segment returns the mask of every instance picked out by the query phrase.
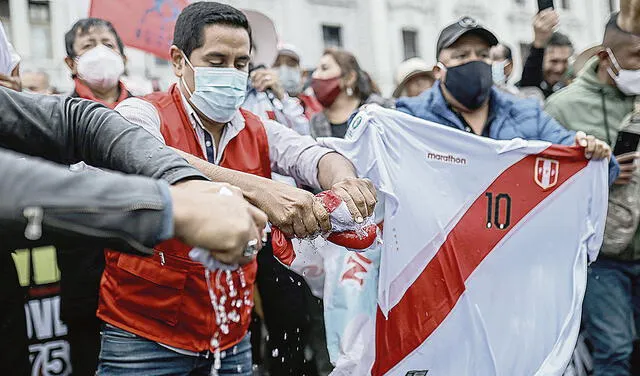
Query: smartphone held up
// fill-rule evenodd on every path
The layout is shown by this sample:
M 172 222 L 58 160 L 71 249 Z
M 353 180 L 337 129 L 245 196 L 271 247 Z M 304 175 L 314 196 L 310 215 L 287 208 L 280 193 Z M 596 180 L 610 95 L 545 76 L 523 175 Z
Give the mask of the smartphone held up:
M 549 8 L 554 9 L 554 7 L 553 0 L 538 0 L 538 8 L 539 12 Z
M 616 156 L 618 156 L 629 153 L 636 152 L 640 143 L 640 134 L 623 130 L 618 133 L 618 136 L 614 147 L 613 154 Z

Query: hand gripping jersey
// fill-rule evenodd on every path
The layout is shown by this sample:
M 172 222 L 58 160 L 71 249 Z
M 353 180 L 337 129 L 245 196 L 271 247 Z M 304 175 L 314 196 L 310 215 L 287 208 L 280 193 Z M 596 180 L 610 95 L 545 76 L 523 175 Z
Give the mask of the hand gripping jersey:
M 323 298 L 325 276 L 324 265 L 324 259 L 328 256 L 331 249 L 343 250 L 347 247 L 356 251 L 360 251 L 371 246 L 377 238 L 377 227 L 373 222 L 373 217 L 366 218 L 364 222 L 359 224 L 354 221 L 344 201 L 336 194 L 331 191 L 323 191 L 316 195 L 329 214 L 331 225 L 331 232 L 325 236 L 318 236 L 312 239 L 290 239 L 277 228 L 273 226 L 272 238 L 273 256 L 286 267 L 303 276 L 314 295 Z
M 353 119 L 345 140 L 326 138 L 319 142 L 340 152 L 353 162 L 360 176 L 369 177 L 377 187 L 384 210 L 383 246 L 376 244 L 364 254 L 332 249 L 324 255 L 327 336 L 336 375 L 460 376 L 467 375 L 561 375 L 570 358 L 578 335 L 582 302 L 586 283 L 586 263 L 594 260 L 602 241 L 608 190 L 606 161 L 586 161 L 582 149 L 521 140 L 498 141 L 480 137 L 375 106 L 369 106 Z

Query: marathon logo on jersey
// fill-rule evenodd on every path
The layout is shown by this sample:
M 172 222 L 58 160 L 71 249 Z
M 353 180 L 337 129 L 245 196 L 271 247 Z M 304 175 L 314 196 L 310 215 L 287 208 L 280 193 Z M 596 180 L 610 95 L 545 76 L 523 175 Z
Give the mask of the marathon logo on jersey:
M 449 154 L 443 154 L 432 152 L 427 152 L 426 156 L 428 160 L 432 160 L 451 164 L 460 165 L 466 165 L 467 163 L 466 158 L 462 158 L 455 155 Z
M 558 180 L 559 170 L 559 162 L 555 160 L 540 157 L 536 159 L 534 175 L 534 179 L 537 185 L 539 185 L 544 191 L 556 185 Z
M 428 370 L 415 370 L 407 372 L 405 376 L 425 376 L 428 374 Z
M 350 281 L 355 282 L 358 287 L 363 287 L 365 277 L 371 266 L 372 261 L 367 258 L 359 253 L 354 252 L 350 252 L 347 256 L 346 264 L 346 268 L 343 272 L 340 279 L 340 283 L 346 283 Z

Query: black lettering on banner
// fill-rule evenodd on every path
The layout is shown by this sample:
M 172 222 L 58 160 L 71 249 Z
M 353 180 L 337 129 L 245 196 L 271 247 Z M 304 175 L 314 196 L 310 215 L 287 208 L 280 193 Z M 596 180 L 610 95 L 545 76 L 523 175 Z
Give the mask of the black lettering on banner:
M 503 230 L 507 229 L 510 225 L 511 213 L 511 197 L 505 193 L 501 193 L 496 196 L 494 207 L 493 193 L 487 191 L 486 195 L 487 199 L 487 219 L 486 228 L 491 228 L 495 225 L 498 229 Z M 504 208 L 504 218 L 501 218 L 501 208 Z M 504 206 L 501 206 L 502 202 Z

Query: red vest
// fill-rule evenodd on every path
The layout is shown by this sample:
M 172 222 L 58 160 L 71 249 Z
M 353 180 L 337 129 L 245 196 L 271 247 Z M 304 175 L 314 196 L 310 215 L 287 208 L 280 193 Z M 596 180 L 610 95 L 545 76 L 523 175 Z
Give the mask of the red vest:
M 103 101 L 95 96 L 89 87 L 84 84 L 78 77 L 74 79 L 75 84 L 75 88 L 73 94 L 72 92 L 71 97 L 79 97 L 85 99 L 91 100 L 102 104 L 111 109 L 114 109 L 119 103 L 128 98 L 133 96 L 127 89 L 125 85 L 120 80 L 118 84 L 120 90 L 120 94 L 116 102 L 112 103 L 108 103 Z
M 188 258 L 191 247 L 173 239 L 156 246 L 153 257 L 143 257 L 106 250 L 106 267 L 101 281 L 98 317 L 106 322 L 145 338 L 178 348 L 195 352 L 211 350 L 210 341 L 214 333 L 218 332 L 222 351 L 236 344 L 246 335 L 250 323 L 253 300 L 253 289 L 257 266 L 255 261 L 244 266 L 241 273 L 236 271 L 227 276 L 226 272 L 213 273 L 211 282 L 220 303 L 219 290 L 215 287 L 220 285 L 227 292 L 224 306 L 227 317 L 234 318 L 233 310 L 238 314 L 239 320 L 228 320 L 229 334 L 224 334 L 217 325 L 208 290 L 203 267 Z M 269 178 L 271 174 L 267 135 L 259 118 L 247 111 L 241 110 L 246 127 L 227 145 L 220 166 Z M 183 107 L 181 96 L 177 87 L 173 84 L 168 93 L 154 93 L 144 97 L 158 109 L 161 122 L 161 132 L 167 144 L 204 159 L 200 143 Z M 238 296 L 229 296 L 228 277 L 232 281 Z M 242 287 L 242 273 L 246 286 Z

